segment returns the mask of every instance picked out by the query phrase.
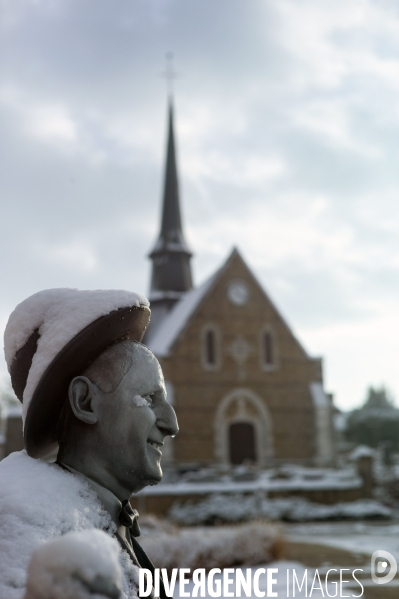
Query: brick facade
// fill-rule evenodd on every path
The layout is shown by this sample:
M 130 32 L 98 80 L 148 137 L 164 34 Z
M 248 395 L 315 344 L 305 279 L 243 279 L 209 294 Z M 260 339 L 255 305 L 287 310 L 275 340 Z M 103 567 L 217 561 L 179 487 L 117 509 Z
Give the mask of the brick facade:
M 166 355 L 159 356 L 166 380 L 173 390 L 173 401 L 181 429 L 173 444 L 173 458 L 179 465 L 230 463 L 230 444 L 234 442 L 230 426 L 238 422 L 251 424 L 255 434 L 256 462 L 261 467 L 277 461 L 313 462 L 318 456 L 316 405 L 310 389 L 310 383 L 322 383 L 322 361 L 308 356 L 236 250 L 235 250 L 220 271 L 173 341 Z M 244 289 L 246 297 L 235 302 L 229 298 L 229 287 L 233 283 Z M 214 345 L 211 365 L 206 362 L 206 339 L 207 331 L 212 331 Z M 265 332 L 271 337 L 272 363 L 265 363 Z M 327 464 L 332 458 L 332 440 L 325 454 Z

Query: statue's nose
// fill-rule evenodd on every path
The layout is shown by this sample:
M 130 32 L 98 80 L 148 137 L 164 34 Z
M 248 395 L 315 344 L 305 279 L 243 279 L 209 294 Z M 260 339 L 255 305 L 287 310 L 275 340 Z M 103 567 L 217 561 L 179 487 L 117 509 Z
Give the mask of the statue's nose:
M 157 411 L 157 421 L 156 423 L 159 429 L 163 431 L 165 435 L 175 436 L 179 430 L 176 414 L 172 406 L 165 400 L 159 407 Z

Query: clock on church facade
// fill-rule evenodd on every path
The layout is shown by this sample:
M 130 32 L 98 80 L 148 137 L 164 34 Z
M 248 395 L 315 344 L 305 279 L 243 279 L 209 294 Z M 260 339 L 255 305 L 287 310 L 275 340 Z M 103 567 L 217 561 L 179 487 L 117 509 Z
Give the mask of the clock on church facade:
M 153 262 L 150 298 L 152 311 L 151 323 L 144 341 L 159 359 L 163 368 L 169 396 L 178 416 L 180 433 L 169 445 L 166 459 L 182 467 L 218 464 L 236 465 L 250 463 L 262 467 L 281 461 L 330 464 L 334 458 L 331 398 L 324 392 L 321 359 L 310 357 L 296 338 L 263 288 L 259 284 L 237 249 L 233 250 L 224 265 L 199 287 L 193 288 L 190 263 L 192 255 L 184 238 L 181 220 L 173 125 L 173 109 L 170 103 L 168 141 L 161 232 L 150 256 Z

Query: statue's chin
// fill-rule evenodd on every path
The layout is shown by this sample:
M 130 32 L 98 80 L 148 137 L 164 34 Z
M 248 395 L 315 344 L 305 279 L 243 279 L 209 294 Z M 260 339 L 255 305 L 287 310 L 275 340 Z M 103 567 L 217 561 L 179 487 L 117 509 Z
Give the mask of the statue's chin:
M 144 474 L 141 478 L 142 483 L 141 488 L 140 490 L 146 486 L 153 486 L 157 484 L 162 480 L 163 474 L 161 467 L 160 466 L 158 472 L 153 471 L 149 473 Z
M 159 472 L 157 476 L 152 477 L 152 478 L 149 483 L 149 485 L 155 485 L 159 483 L 162 479 L 163 475 L 163 473 L 161 469 L 159 469 Z

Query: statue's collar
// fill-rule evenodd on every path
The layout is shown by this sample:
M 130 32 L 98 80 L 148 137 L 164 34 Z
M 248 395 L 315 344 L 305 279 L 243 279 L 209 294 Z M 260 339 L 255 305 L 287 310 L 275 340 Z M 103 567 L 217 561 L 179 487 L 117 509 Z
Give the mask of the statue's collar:
M 70 472 L 84 478 L 92 489 L 94 490 L 103 506 L 107 510 L 116 526 L 120 535 L 122 529 L 126 528 L 122 526 L 119 521 L 119 515 L 121 511 L 122 504 L 116 496 L 109 490 L 67 464 L 61 462 L 57 462 L 61 467 Z

